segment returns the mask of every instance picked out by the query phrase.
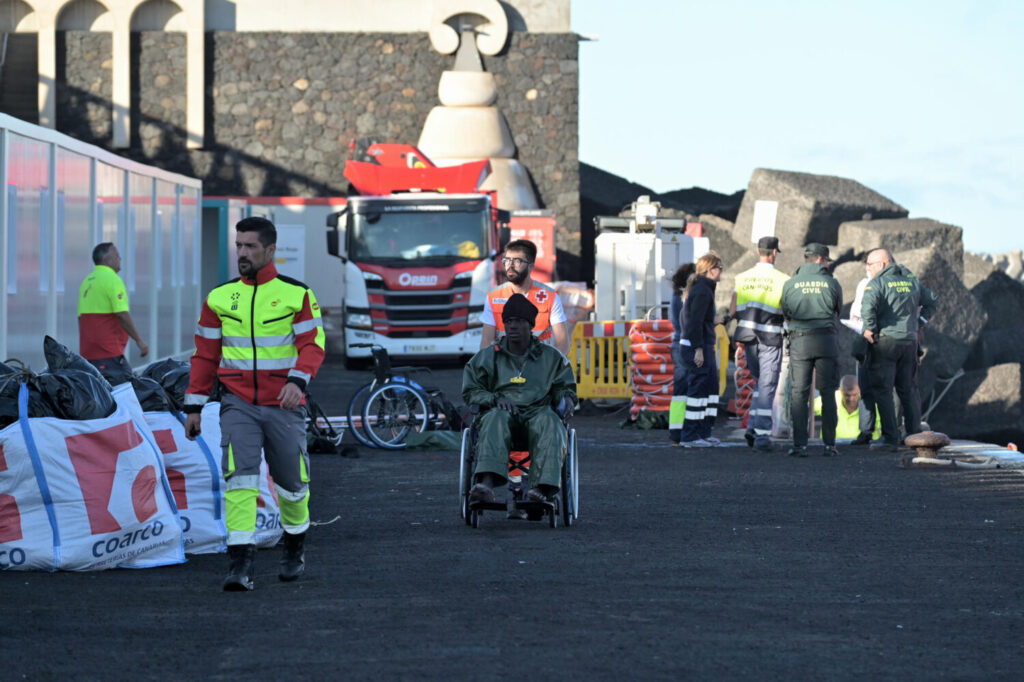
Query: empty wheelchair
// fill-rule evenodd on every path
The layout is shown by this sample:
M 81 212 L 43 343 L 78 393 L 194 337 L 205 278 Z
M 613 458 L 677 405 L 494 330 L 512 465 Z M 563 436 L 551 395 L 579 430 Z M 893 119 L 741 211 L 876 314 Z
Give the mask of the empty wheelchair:
M 520 468 L 523 472 L 521 483 L 510 482 L 507 488 L 507 498 L 503 501 L 497 500 L 493 502 L 471 501 L 469 493 L 473 483 L 476 455 L 478 415 L 474 409 L 469 426 L 463 429 L 460 456 L 459 491 L 461 516 L 467 525 L 478 528 L 482 516 L 486 511 L 505 512 L 509 519 L 523 518 L 538 521 L 546 519 L 550 527 L 555 528 L 560 518 L 564 527 L 570 527 L 578 516 L 579 482 L 578 451 L 576 433 L 566 420 L 562 420 L 566 430 L 566 450 L 561 469 L 559 492 L 549 503 L 525 499 L 529 486 L 529 472 L 525 462 L 510 462 L 510 468 Z M 512 451 L 526 451 L 525 432 L 513 435 Z M 499 493 L 501 489 L 496 487 L 495 492 Z

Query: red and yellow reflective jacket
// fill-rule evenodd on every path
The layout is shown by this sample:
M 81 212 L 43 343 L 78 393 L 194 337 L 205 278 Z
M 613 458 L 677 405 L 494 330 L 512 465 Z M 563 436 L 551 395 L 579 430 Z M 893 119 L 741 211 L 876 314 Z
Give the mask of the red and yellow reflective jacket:
M 207 401 L 216 378 L 233 394 L 253 404 L 274 406 L 279 404 L 277 397 L 286 382 L 293 382 L 304 390 L 308 382 L 317 372 L 325 356 L 325 338 L 319 306 L 312 291 L 303 283 L 279 274 L 271 262 L 256 273 L 256 281 L 242 276 L 212 290 L 203 306 L 195 337 L 196 350 L 191 360 L 190 382 L 185 397 L 185 412 L 198 412 Z

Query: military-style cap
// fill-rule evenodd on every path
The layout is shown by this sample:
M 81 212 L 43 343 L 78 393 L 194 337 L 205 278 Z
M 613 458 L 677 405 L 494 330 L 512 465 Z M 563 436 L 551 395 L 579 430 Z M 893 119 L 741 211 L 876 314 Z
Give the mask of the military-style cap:
M 503 322 L 507 323 L 510 318 L 519 318 L 528 321 L 532 328 L 535 324 L 538 309 L 522 294 L 516 293 L 509 297 L 503 307 L 501 316 Z
M 757 248 L 760 250 L 777 250 L 781 252 L 779 248 L 779 241 L 777 237 L 771 236 L 766 236 L 758 239 Z
M 808 243 L 804 248 L 804 256 L 819 256 L 830 260 L 830 252 L 828 247 L 819 243 Z

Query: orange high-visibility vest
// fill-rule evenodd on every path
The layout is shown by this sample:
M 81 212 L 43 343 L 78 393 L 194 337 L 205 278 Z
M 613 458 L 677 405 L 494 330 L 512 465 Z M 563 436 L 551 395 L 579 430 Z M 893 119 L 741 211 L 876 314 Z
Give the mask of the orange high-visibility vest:
M 557 292 L 552 288 L 544 284 L 534 281 L 526 296 L 531 303 L 537 307 L 538 312 L 532 333 L 540 340 L 548 340 L 552 335 L 550 320 L 551 313 L 557 298 Z M 492 310 L 496 329 L 500 332 L 505 331 L 502 315 L 503 308 L 509 297 L 516 293 L 513 284 L 507 282 L 488 293 L 488 302 Z

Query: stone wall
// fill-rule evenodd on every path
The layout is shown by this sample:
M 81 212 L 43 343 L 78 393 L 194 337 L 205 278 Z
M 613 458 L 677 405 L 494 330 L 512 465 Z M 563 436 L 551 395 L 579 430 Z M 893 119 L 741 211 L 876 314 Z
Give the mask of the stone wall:
M 343 195 L 346 185 L 342 172 L 352 139 L 371 136 L 389 142 L 417 143 L 427 113 L 438 103 L 437 86 L 442 71 L 452 66 L 455 58 L 434 52 L 426 34 L 286 33 L 206 33 L 207 80 L 205 148 L 198 150 L 185 149 L 185 45 L 183 33 L 143 32 L 132 35 L 133 79 L 131 149 L 117 151 L 129 157 L 202 179 L 205 195 L 304 196 Z M 578 154 L 578 79 L 577 38 L 572 34 L 533 34 L 513 32 L 502 55 L 482 58 L 486 69 L 495 74 L 499 93 L 497 104 L 509 123 L 519 159 L 531 174 L 541 205 L 554 211 L 558 220 L 557 246 L 561 278 L 580 279 L 580 212 Z M 70 31 L 61 33 L 67 47 L 61 66 L 67 78 L 59 87 L 59 130 L 101 146 L 110 146 L 110 35 Z
M 88 143 L 109 147 L 112 137 L 112 37 L 109 32 L 61 31 L 57 33 L 57 130 Z

